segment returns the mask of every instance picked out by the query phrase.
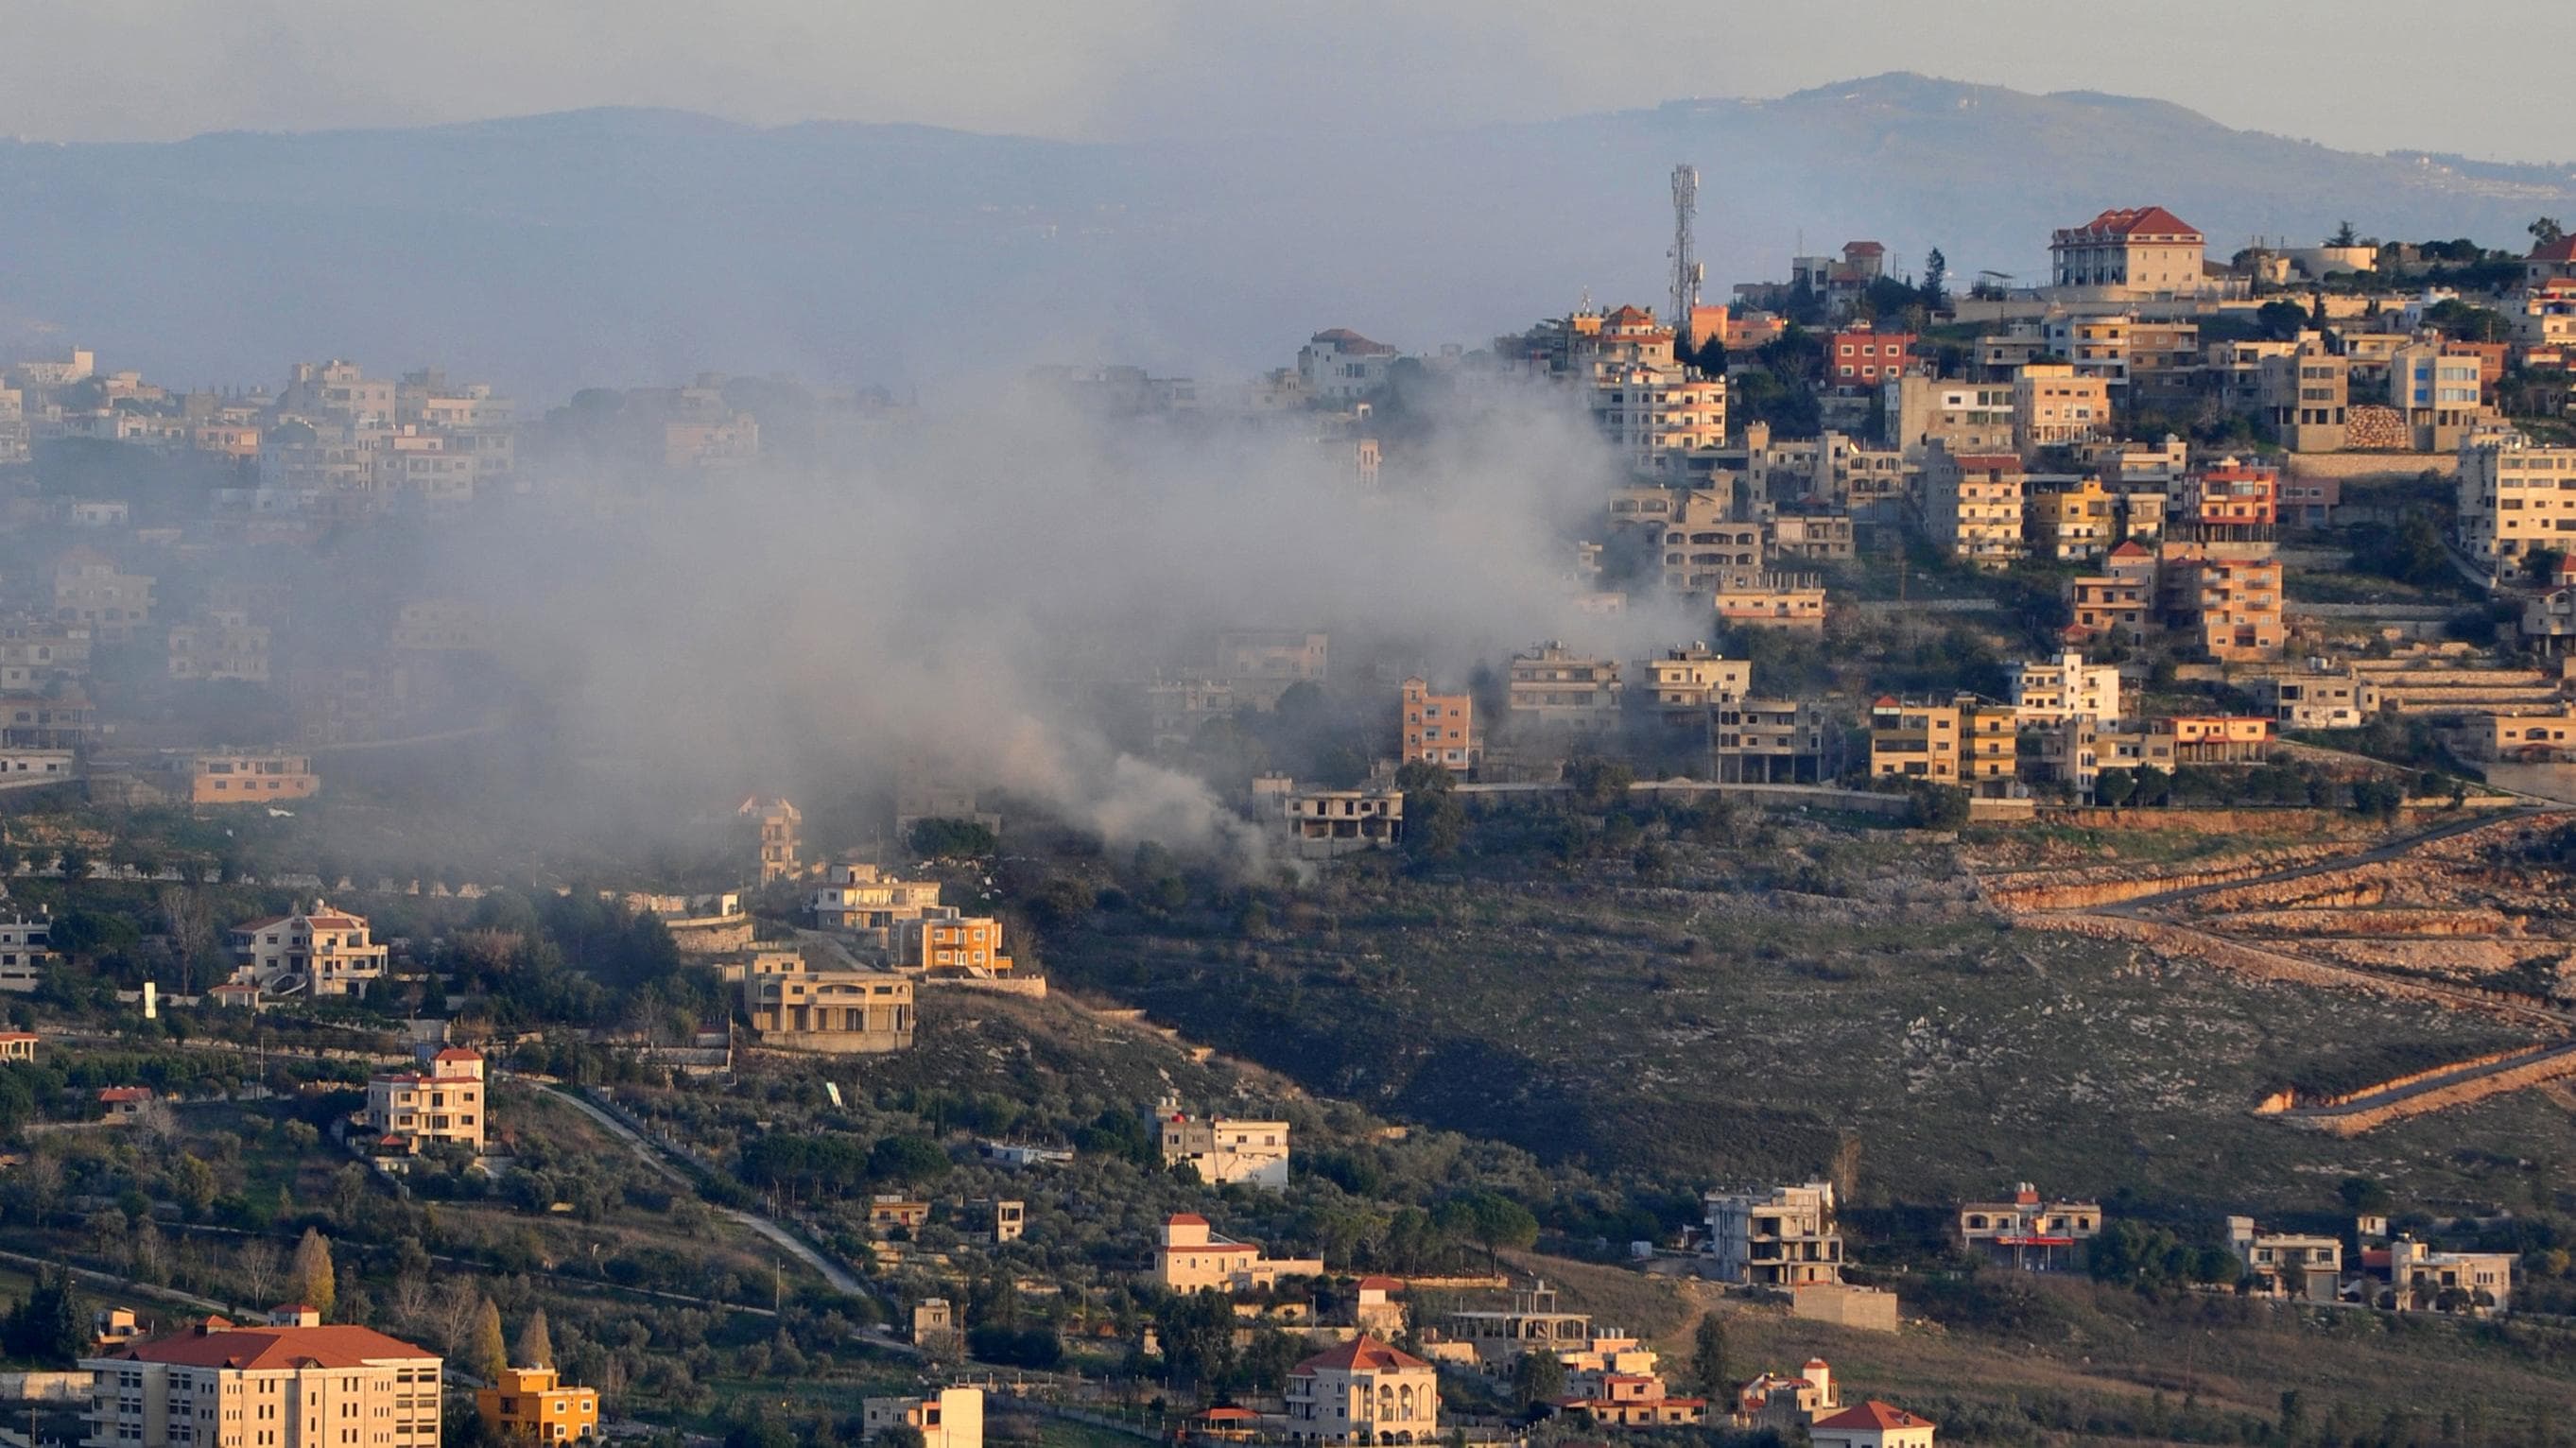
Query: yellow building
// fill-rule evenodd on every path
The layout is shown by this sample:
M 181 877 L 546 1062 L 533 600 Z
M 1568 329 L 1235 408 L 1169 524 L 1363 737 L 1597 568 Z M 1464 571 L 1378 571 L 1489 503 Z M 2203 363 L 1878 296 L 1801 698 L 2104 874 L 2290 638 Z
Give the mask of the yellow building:
M 1826 618 L 1827 594 L 1821 575 L 1772 571 L 1756 568 L 1727 568 L 1718 571 L 1713 599 L 1718 621 L 1731 627 L 1781 629 L 1803 632 L 1822 632 Z
M 2004 792 L 2016 776 L 2017 722 L 2014 707 L 1962 693 L 1947 703 L 1903 701 L 1887 696 L 1876 701 L 1871 710 L 1870 770 L 1872 777 L 1964 786 L 1981 795 Z
M 888 930 L 900 921 L 916 921 L 939 907 L 940 885 L 934 881 L 907 881 L 883 874 L 876 864 L 844 860 L 828 867 L 824 884 L 815 890 L 809 903 L 819 927 L 846 930 Z
M 908 1049 L 914 1042 L 914 980 L 899 974 L 875 970 L 815 971 L 797 953 L 779 952 L 759 956 L 742 980 L 744 1007 L 756 1044 L 767 1048 L 840 1054 L 879 1053 Z
M 801 842 L 801 812 L 790 802 L 782 798 L 751 797 L 745 800 L 737 811 L 738 817 L 751 821 L 756 827 L 760 882 L 765 885 L 796 876 L 801 870 L 798 853 Z
M 1612 729 L 1619 721 L 1623 686 L 1617 661 L 1576 654 L 1559 642 L 1550 642 L 1534 650 L 1514 655 L 1509 664 L 1507 708 L 1515 719 L 1540 725 L 1588 732 Z
M 1168 1216 L 1155 1251 L 1154 1281 L 1168 1291 L 1189 1292 L 1212 1289 L 1229 1292 L 1272 1288 L 1281 1277 L 1321 1276 L 1325 1269 L 1321 1259 L 1265 1259 L 1258 1244 L 1236 1241 L 1214 1234 L 1206 1218 L 1189 1212 Z
M 945 1388 L 920 1397 L 871 1397 L 863 1400 L 862 1442 L 872 1441 L 888 1429 L 899 1426 L 909 1427 L 920 1433 L 924 1448 L 983 1448 L 983 1391 L 977 1387 Z
M 1710 721 L 1710 709 L 1721 701 L 1739 698 L 1749 692 L 1751 668 L 1750 660 L 1729 658 L 1699 643 L 1687 648 L 1670 649 L 1646 662 L 1643 671 L 1652 690 L 1653 710 L 1674 729 L 1705 731 Z
M 1292 1444 L 1425 1444 L 1439 1441 L 1439 1390 L 1434 1365 L 1364 1335 L 1296 1364 L 1290 1373 L 1285 1392 L 1287 1435 Z
M 174 763 L 185 781 L 186 799 L 198 805 L 269 804 L 309 798 L 319 793 L 320 783 L 308 756 L 298 753 L 219 749 L 182 756 Z
M 560 1386 L 557 1370 L 551 1367 L 504 1367 L 496 1384 L 476 1391 L 475 1406 L 489 1433 L 504 1439 L 550 1443 L 565 1443 L 598 1436 L 600 1402 L 596 1388 Z
M 2032 493 L 2026 501 L 2026 530 L 2032 556 L 2064 561 L 2097 558 L 2121 540 L 2114 499 L 2098 477 L 2087 476 L 2075 487 Z
M 84 1448 L 404 1448 L 431 1448 L 440 1441 L 442 1359 L 435 1353 L 357 1325 L 321 1325 L 313 1308 L 279 1309 L 265 1326 L 239 1326 L 216 1316 L 176 1334 L 79 1360 L 93 1381 Z
M 2107 382 L 2103 377 L 2081 375 L 2071 363 L 2031 363 L 2016 369 L 2013 388 L 2014 444 L 2024 457 L 2043 448 L 2073 445 L 2090 439 L 2107 428 L 2112 417 Z
M 2499 576 L 2522 567 L 2526 556 L 2537 548 L 2568 552 L 2576 543 L 2576 448 L 2542 446 L 2518 431 L 2486 430 L 2471 435 L 2459 445 L 2456 492 L 2459 543 L 2471 558 L 2491 573 Z
M 1924 535 L 1934 546 L 1982 567 L 2003 567 L 2026 553 L 2023 529 L 2025 477 L 2021 459 L 2015 454 L 1955 454 L 1938 445 L 1926 449 L 1922 476 L 1920 516 Z

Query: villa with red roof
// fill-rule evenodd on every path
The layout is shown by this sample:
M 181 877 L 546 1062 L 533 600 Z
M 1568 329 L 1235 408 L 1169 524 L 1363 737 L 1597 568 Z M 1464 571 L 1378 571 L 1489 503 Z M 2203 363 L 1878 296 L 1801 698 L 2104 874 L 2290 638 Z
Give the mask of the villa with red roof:
M 2527 287 L 2540 288 L 2554 281 L 2576 280 L 2576 236 L 2562 236 L 2556 239 L 2538 243 L 2526 259 L 2525 278 Z
M 233 981 L 255 985 L 270 995 L 307 991 L 314 995 L 363 996 L 370 983 L 385 976 L 389 955 L 388 946 L 371 942 L 368 920 L 318 902 L 309 911 L 254 921 L 232 928 L 229 945 L 236 961 Z
M 1190 1292 L 1213 1289 L 1227 1292 L 1266 1289 L 1283 1277 L 1322 1275 L 1325 1266 L 1320 1259 L 1265 1259 L 1258 1244 L 1235 1241 L 1213 1233 L 1207 1218 L 1194 1213 L 1178 1213 L 1168 1217 L 1155 1253 L 1155 1281 L 1169 1291 Z
M 2050 246 L 2053 286 L 2062 293 L 2105 298 L 2196 295 L 2205 290 L 2205 237 L 2200 231 L 2161 206 L 2106 210 L 2082 225 L 2055 230 Z
M 322 1325 L 313 1308 L 279 1308 L 265 1325 L 237 1325 L 215 1316 L 172 1336 L 123 1345 L 78 1363 L 92 1377 L 89 1443 L 155 1448 L 173 1443 L 199 1448 L 260 1448 L 264 1444 L 341 1444 L 347 1424 L 364 1424 L 368 1443 L 435 1445 L 440 1439 L 442 1359 L 436 1352 L 354 1325 Z
M 1817 1419 L 1809 1425 L 1809 1440 L 1813 1448 L 1934 1448 L 1936 1425 L 1930 1420 L 1876 1400 Z
M 1291 1370 L 1285 1392 L 1287 1435 L 1291 1442 L 1363 1445 L 1432 1443 L 1438 1441 L 1440 1396 L 1434 1365 L 1369 1336 L 1361 1336 L 1301 1362 Z

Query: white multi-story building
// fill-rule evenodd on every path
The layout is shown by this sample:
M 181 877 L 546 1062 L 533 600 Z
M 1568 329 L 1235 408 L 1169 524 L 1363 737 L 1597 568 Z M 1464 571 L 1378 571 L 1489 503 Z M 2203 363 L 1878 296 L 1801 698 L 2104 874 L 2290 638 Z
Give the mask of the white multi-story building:
M 31 993 L 41 985 L 48 970 L 59 958 L 50 946 L 50 917 L 40 917 L 35 919 L 15 918 L 0 921 L 0 991 Z
M 2056 230 L 2050 243 L 2053 287 L 2074 294 L 2109 297 L 2198 295 L 2204 289 L 2205 235 L 2160 206 L 2107 210 L 2081 226 Z
M 2090 718 L 2103 730 L 2116 731 L 2121 727 L 2121 679 L 2117 665 L 2086 664 L 2080 651 L 2066 651 L 2054 660 L 2017 662 L 2007 667 L 2008 697 L 2021 724 L 2057 723 L 2073 717 Z
M 1340 405 L 1362 400 L 1386 385 L 1388 369 L 1398 355 L 1395 348 L 1369 339 L 1347 328 L 1332 328 L 1316 333 L 1298 355 L 1298 372 L 1305 395 L 1314 400 Z
M 79 1362 L 93 1379 L 84 1448 L 435 1448 L 441 1439 L 441 1356 L 358 1325 L 322 1325 L 312 1307 L 279 1309 L 266 1326 L 237 1325 L 215 1316 L 172 1336 L 131 1344 Z
M 1197 1121 L 1168 1100 L 1158 1110 L 1162 1160 L 1167 1167 L 1186 1164 L 1210 1185 L 1242 1183 L 1268 1188 L 1285 1188 L 1288 1180 L 1290 1126 L 1287 1122 L 1238 1120 L 1219 1116 Z

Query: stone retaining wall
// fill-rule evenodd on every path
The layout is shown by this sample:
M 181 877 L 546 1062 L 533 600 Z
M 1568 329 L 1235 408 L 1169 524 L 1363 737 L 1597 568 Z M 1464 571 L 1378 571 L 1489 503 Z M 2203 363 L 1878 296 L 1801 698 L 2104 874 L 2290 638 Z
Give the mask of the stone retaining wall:
M 2342 1137 L 2355 1136 L 2400 1119 L 2469 1104 L 2576 1075 L 2576 1047 L 2561 1047 L 2534 1055 L 2520 1064 L 2411 1094 L 2360 1110 L 2334 1110 L 2311 1115 L 2295 1111 L 2282 1114 L 2282 1119 L 2296 1125 Z

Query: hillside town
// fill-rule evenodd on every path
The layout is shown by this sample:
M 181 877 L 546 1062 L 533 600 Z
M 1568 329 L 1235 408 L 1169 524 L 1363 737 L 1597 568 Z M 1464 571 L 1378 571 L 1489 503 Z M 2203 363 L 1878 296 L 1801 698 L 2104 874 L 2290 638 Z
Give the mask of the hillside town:
M 1221 807 L 1190 843 L 1044 794 L 1031 740 L 976 754 L 1002 681 L 942 700 L 945 738 L 826 788 L 783 747 L 753 793 L 557 739 L 546 690 L 590 661 L 543 647 L 498 582 L 400 562 L 414 543 L 635 519 L 919 435 L 925 408 L 885 391 L 713 375 L 523 407 L 488 384 L 327 359 L 214 390 L 165 385 L 82 348 L 0 366 L 0 1075 L 0 1327 L 34 1448 L 530 1442 L 1451 1444 L 2061 1442 L 2564 1443 L 2482 1388 L 2383 1429 L 2384 1402 L 2302 1385 L 2287 1361 L 2171 1359 L 2219 1328 L 2389 1343 L 2439 1373 L 2483 1342 L 2559 1362 L 2576 1294 L 2555 1142 L 2460 1147 L 2513 1191 L 2417 1193 L 2363 1134 L 2500 1100 L 2561 1102 L 2576 1067 L 2576 931 L 2563 872 L 2576 849 L 2576 239 L 2545 217 L 2511 247 L 2337 236 L 2229 250 L 2150 197 L 2114 197 L 2042 238 L 2047 281 L 1955 280 L 1862 239 L 1705 302 L 1682 206 L 1669 297 L 1567 310 L 1485 343 L 1397 346 L 1324 325 L 1264 376 L 1218 383 L 1105 364 L 1033 368 L 1002 403 L 1132 444 L 1277 448 L 1308 485 L 1381 519 L 1439 485 L 1441 451 L 1500 413 L 1568 422 L 1598 467 L 1530 609 L 1564 630 L 1491 649 L 1350 611 L 1280 617 L 1266 598 L 1051 663 L 1041 686 L 1109 744 L 1075 772 L 1166 771 Z M 2442 1012 L 2330 1072 L 2284 1061 L 2225 1116 L 2302 1156 L 2299 1181 L 2062 1180 L 2069 1127 L 1911 1146 L 1884 1115 L 1718 1143 L 1669 1128 L 1679 1170 L 1555 1145 L 1590 1126 L 1539 1056 L 1486 1052 L 1423 1016 L 1357 1066 L 1318 1054 L 1370 989 L 1440 998 L 1422 968 L 1469 892 L 1651 903 L 1772 868 L 1762 904 L 1848 928 L 2019 949 L 2034 999 L 2071 950 L 2126 979 L 2207 967 L 2362 1009 Z M 1560 940 L 1510 990 L 1579 1012 L 1626 989 L 1606 1037 L 1718 1029 L 1663 993 L 1714 949 L 1777 964 L 1791 947 L 1673 932 L 1618 943 L 1615 982 Z M 1385 1063 L 1426 1059 L 1548 1124 L 1487 1139 L 1401 1095 Z M 1968 1023 L 1924 1011 L 1832 1077 L 1979 1071 Z M 2124 1372 L 1989 1394 L 1947 1346 L 1982 1333 Z M 582 853 L 530 844 L 568 779 L 620 800 Z M 1200 1007 L 1240 1029 L 1213 1041 L 1151 996 L 1185 964 L 1222 974 Z M 679 660 L 627 715 L 707 707 Z M 1856 994 L 1913 963 L 1800 966 Z M 2188 1069 L 2186 1030 L 2124 1024 Z M 1937 1180 L 1876 1164 L 1907 1149 L 1945 1158 Z M 2023 1089 L 1979 1079 L 1989 1126 Z M 2070 1074 L 2050 1111 L 2111 1089 Z M 2259 999 L 2224 1030 L 2274 1031 Z M 824 638 L 895 627 L 847 615 Z

